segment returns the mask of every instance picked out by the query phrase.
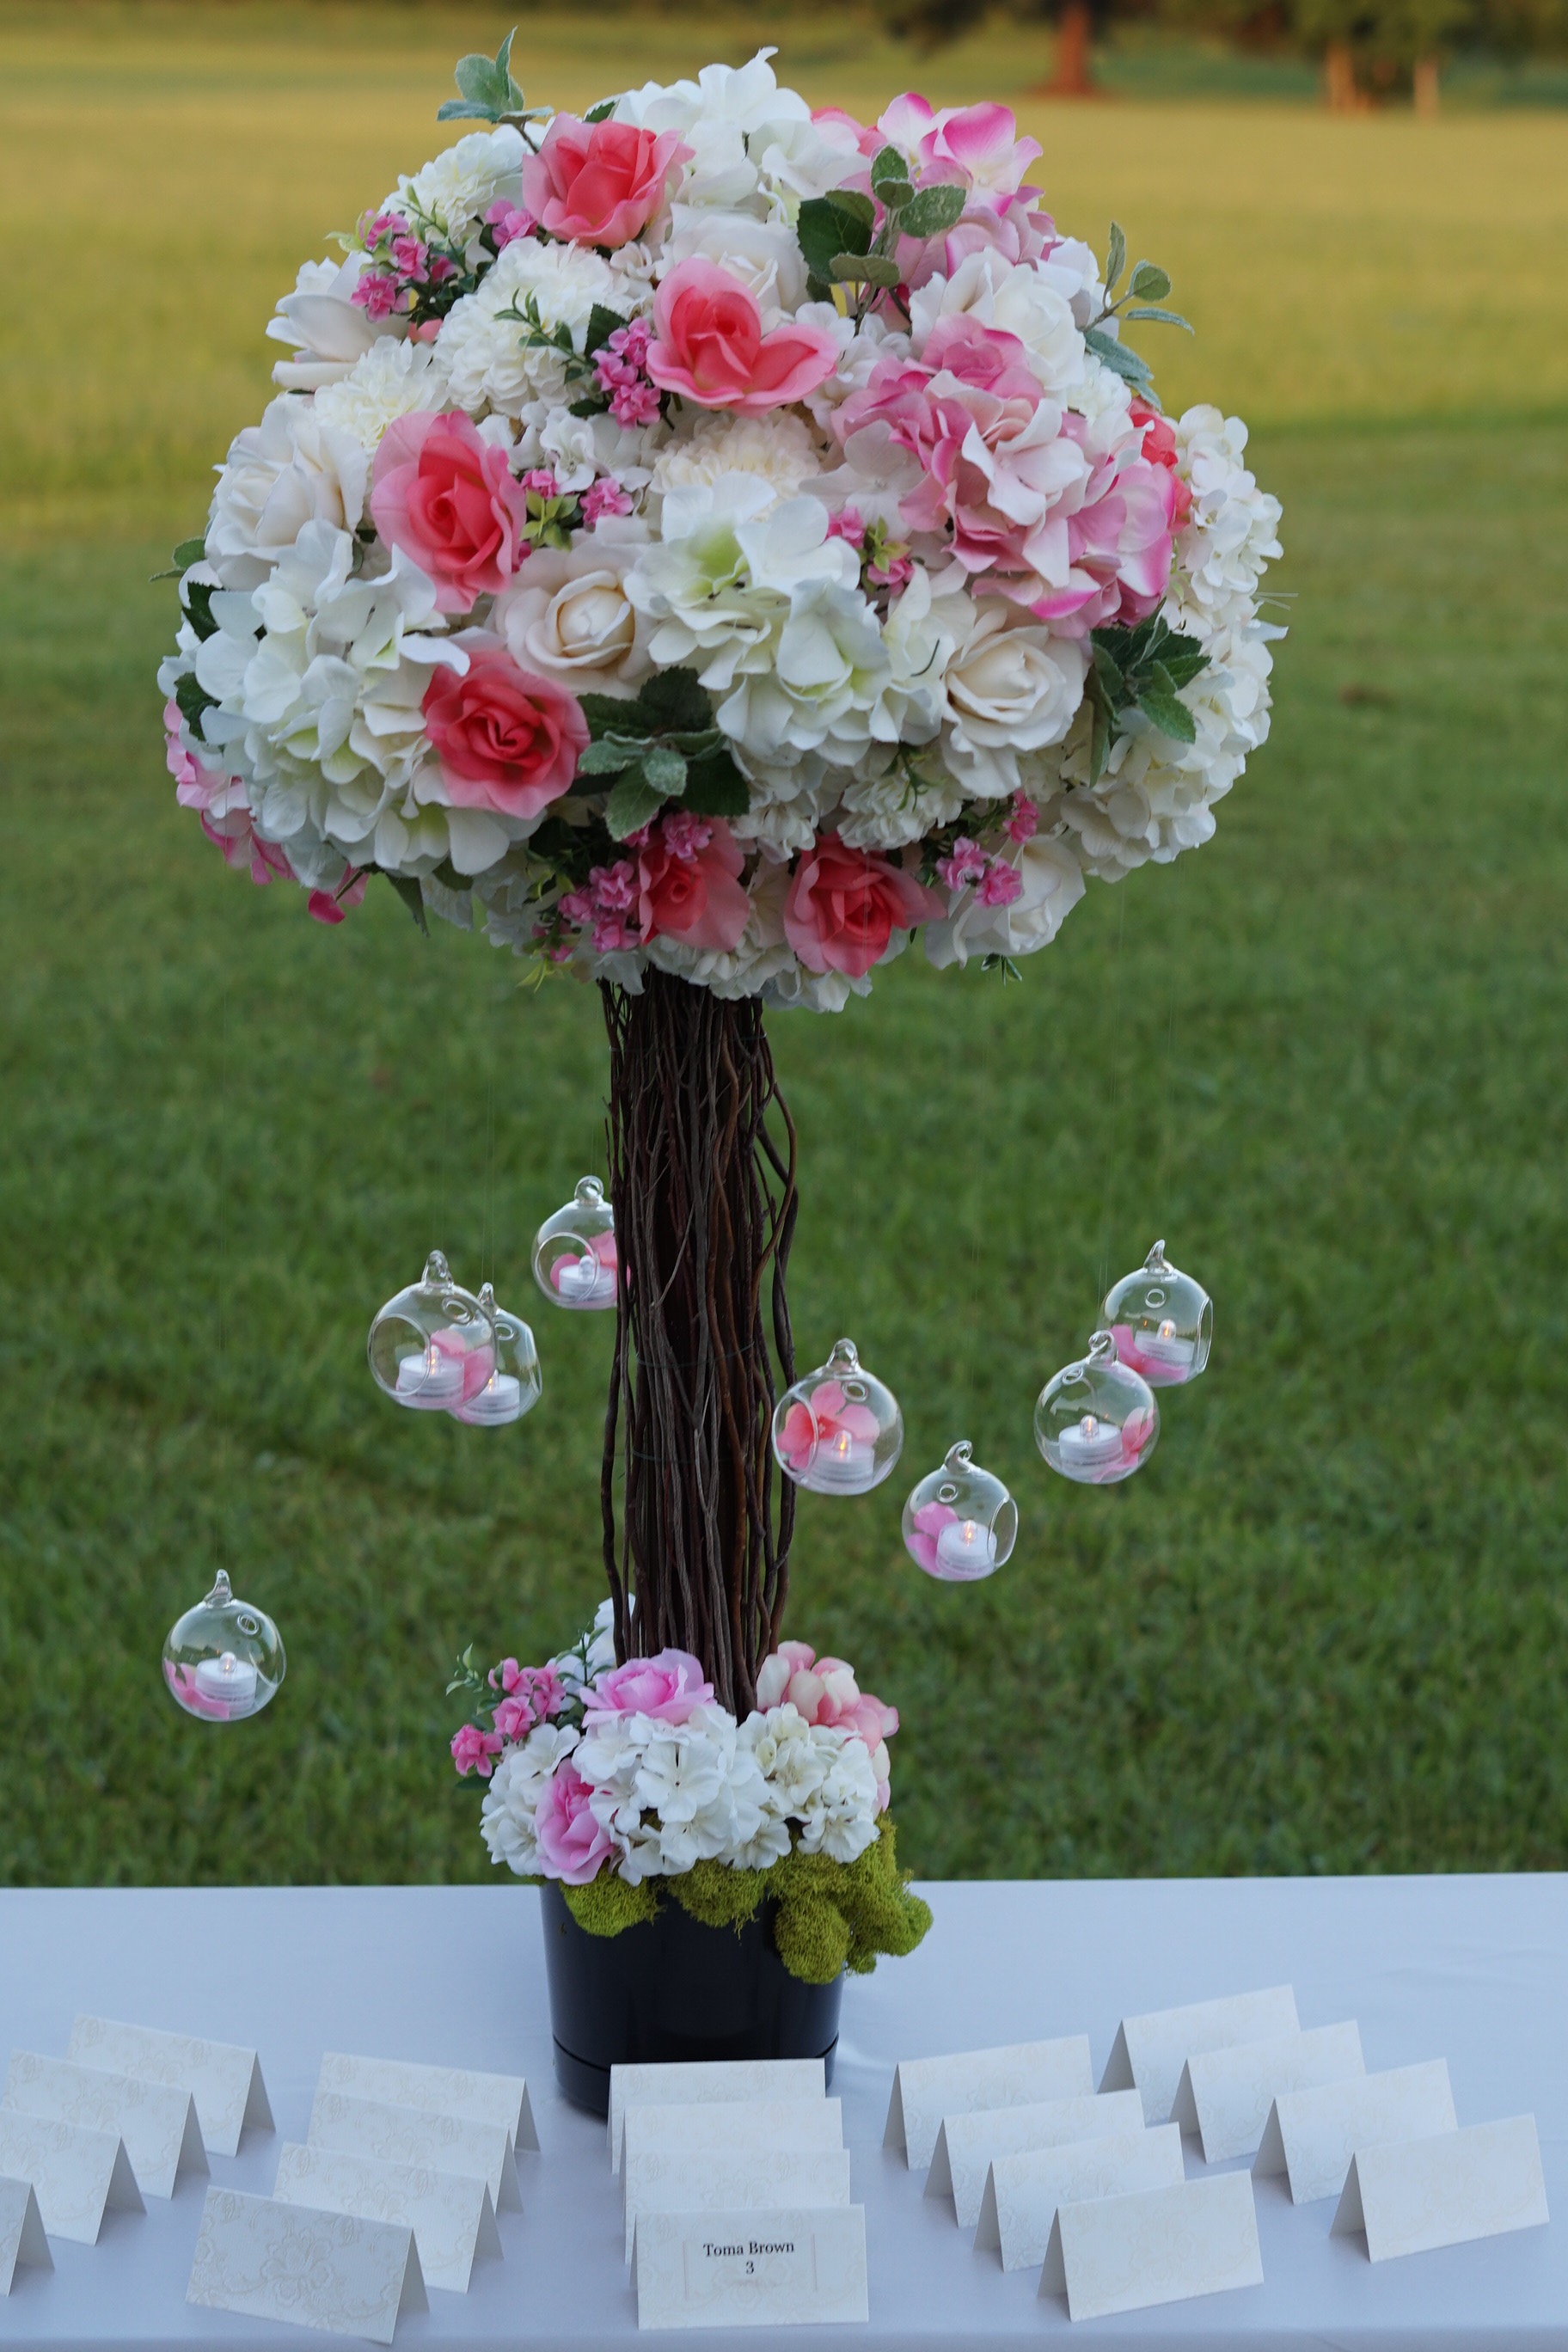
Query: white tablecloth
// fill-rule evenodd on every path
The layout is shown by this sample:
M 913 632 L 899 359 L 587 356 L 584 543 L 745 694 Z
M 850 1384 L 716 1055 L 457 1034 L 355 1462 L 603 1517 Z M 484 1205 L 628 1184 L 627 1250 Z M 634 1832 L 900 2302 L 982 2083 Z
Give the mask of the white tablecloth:
M 1354 2352 L 1568 2352 L 1568 1878 L 1547 1876 L 946 1884 L 925 1887 L 936 1923 L 921 1952 L 847 1987 L 837 2075 L 857 2198 L 868 2210 L 870 2327 L 826 2331 L 869 2352 L 980 2352 L 1000 2343 L 1074 2340 L 1120 2352 L 1175 2341 L 1231 2352 L 1285 2347 Z M 1542 2144 L 1552 2226 L 1372 2267 L 1362 2241 L 1329 2238 L 1333 2202 L 1291 2208 L 1281 2182 L 1258 2184 L 1264 2286 L 1072 2328 L 1062 2303 L 1037 2300 L 1036 2273 L 1004 2274 L 880 2141 L 895 2059 L 1087 2030 L 1099 2077 L 1120 2016 L 1284 1980 L 1293 1981 L 1304 2026 L 1357 2017 L 1369 2069 L 1446 2056 L 1461 2124 L 1534 2111 Z M 60 2054 L 79 2010 L 257 2045 L 279 2130 L 247 2134 L 237 2158 L 212 2158 L 216 2181 L 269 2193 L 282 2138 L 303 2138 L 322 2049 L 524 2072 L 530 2081 L 543 2154 L 520 2158 L 525 2210 L 500 2217 L 505 2260 L 480 2262 L 468 2296 L 432 2291 L 430 2313 L 399 2322 L 401 2352 L 448 2346 L 624 2348 L 637 2324 L 604 2128 L 555 2095 L 536 1895 L 500 1884 L 461 1888 L 26 1891 L 0 1893 L 0 2030 L 7 2044 Z M 302 2332 L 187 2306 L 183 2299 L 205 2184 L 187 2176 L 171 2202 L 150 2198 L 145 2216 L 111 2213 L 96 2249 L 54 2242 L 54 2273 L 23 2270 L 0 2311 L 0 2347 L 144 2347 L 191 2342 L 283 2352 Z M 746 2341 L 802 2351 L 821 2334 L 746 2331 Z M 659 2339 L 712 2351 L 718 2332 Z

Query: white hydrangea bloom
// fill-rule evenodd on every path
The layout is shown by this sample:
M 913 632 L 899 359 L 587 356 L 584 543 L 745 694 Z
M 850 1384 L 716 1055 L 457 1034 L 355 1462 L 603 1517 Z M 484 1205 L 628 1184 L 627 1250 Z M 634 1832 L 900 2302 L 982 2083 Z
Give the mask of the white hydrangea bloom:
M 719 724 L 749 755 L 795 764 L 805 755 L 817 751 L 834 764 L 847 765 L 870 740 L 871 719 L 890 668 L 875 614 L 859 589 L 831 581 L 815 580 L 795 589 L 772 645 L 768 667 L 747 669 L 715 713 Z
M 533 1728 L 523 1742 L 508 1746 L 493 1770 L 481 1804 L 480 1832 L 495 1864 L 503 1864 L 520 1875 L 538 1875 L 541 1867 L 535 1832 L 537 1811 L 546 1787 L 558 1765 L 577 1748 L 580 1735 L 574 1728 L 545 1723 Z
M 861 1740 L 836 1727 L 806 1725 L 796 1708 L 787 1704 L 752 1715 L 740 1730 L 740 1739 L 751 1750 L 768 1790 L 771 1806 L 798 1828 L 801 1850 L 825 1853 L 839 1862 L 851 1862 L 877 1840 L 877 1784 L 869 1753 Z
M 1188 409 L 1175 425 L 1179 471 L 1192 490 L 1191 517 L 1178 537 L 1173 596 L 1177 615 L 1215 627 L 1225 626 L 1236 607 L 1252 604 L 1265 566 L 1283 554 L 1278 534 L 1282 510 L 1278 499 L 1261 490 L 1243 461 L 1248 430 L 1243 422 L 1206 404 Z
M 794 496 L 823 470 L 816 443 L 802 420 L 786 413 L 766 418 L 730 418 L 700 412 L 685 434 L 666 443 L 652 467 L 651 488 L 659 498 L 671 489 L 691 487 L 713 488 L 725 474 L 751 476 L 769 487 L 774 505 Z M 758 507 L 758 514 L 770 511 L 772 507 Z
M 316 394 L 313 411 L 320 425 L 350 434 L 364 451 L 374 454 L 391 422 L 406 415 L 443 409 L 447 404 L 446 360 L 435 346 L 384 338 L 376 342 L 342 375 Z
M 251 589 L 260 584 L 310 520 L 320 520 L 337 530 L 353 531 L 363 519 L 369 481 L 369 462 L 364 446 L 307 397 L 283 394 L 269 404 L 259 423 L 237 435 L 219 472 L 206 530 L 205 552 L 216 578 L 227 589 Z M 399 352 L 405 347 L 390 343 L 381 348 Z
M 491 205 L 499 200 L 519 202 L 523 143 L 520 131 L 510 124 L 467 134 L 414 174 L 401 177 L 396 190 L 385 199 L 382 210 L 402 212 L 420 229 L 460 245 L 481 225 Z
M 1019 896 L 1005 907 L 984 906 L 971 889 L 955 895 L 947 919 L 926 926 L 923 936 L 928 961 L 939 968 L 990 954 L 1016 957 L 1038 951 L 1053 940 L 1068 913 L 1084 895 L 1084 869 L 1069 841 L 1038 834 L 1010 855 L 1023 886 Z

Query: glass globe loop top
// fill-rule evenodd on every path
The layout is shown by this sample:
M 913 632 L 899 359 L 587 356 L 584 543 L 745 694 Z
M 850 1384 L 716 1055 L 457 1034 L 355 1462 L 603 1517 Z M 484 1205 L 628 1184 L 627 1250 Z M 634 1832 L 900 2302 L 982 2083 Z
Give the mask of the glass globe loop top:
M 902 1413 L 891 1391 L 861 1366 L 854 1343 L 846 1338 L 836 1344 L 826 1362 L 797 1381 L 781 1397 L 773 1416 L 772 1435 L 774 1454 L 785 1475 L 808 1489 L 826 1494 L 861 1494 L 870 1491 L 890 1474 L 903 1448 Z
M 502 1426 L 521 1419 L 539 1401 L 543 1384 L 534 1337 L 526 1322 L 497 1305 L 492 1286 L 486 1282 L 479 1295 L 479 1305 L 489 1324 L 493 1337 L 490 1347 L 472 1349 L 464 1360 L 463 1400 L 450 1408 L 453 1417 L 472 1426 Z
M 443 1253 L 432 1251 L 419 1282 L 397 1293 L 374 1318 L 366 1344 L 370 1368 L 379 1386 L 399 1404 L 417 1410 L 452 1411 L 489 1378 L 494 1363 L 494 1332 L 489 1318 L 478 1299 L 454 1282 Z
M 911 1557 L 926 1573 L 943 1581 L 974 1581 L 993 1574 L 1012 1554 L 1018 1528 L 1016 1506 L 1002 1481 L 973 1462 L 971 1443 L 961 1440 L 950 1449 L 942 1466 L 918 1483 L 905 1502 L 902 1517 L 903 1540 Z
M 613 1209 L 597 1177 L 588 1175 L 578 1181 L 572 1201 L 545 1221 L 536 1235 L 532 1256 L 533 1274 L 541 1289 L 552 1304 L 578 1312 L 613 1308 L 616 1305 L 618 1263 Z
M 1209 1296 L 1194 1278 L 1169 1265 L 1163 1239 L 1156 1242 L 1143 1266 L 1115 1283 L 1103 1302 L 1100 1321 L 1111 1333 L 1119 1358 L 1153 1387 L 1178 1385 L 1197 1378 L 1206 1366 L 1212 1339 L 1213 1308 Z
M 285 1649 L 274 1622 L 262 1611 L 233 1595 L 227 1573 L 220 1569 L 207 1595 L 176 1621 L 163 1646 L 163 1672 L 171 1695 L 184 1712 L 207 1722 L 229 1722 L 253 1716 L 268 1704 L 286 1676 Z
M 1159 1411 L 1152 1391 L 1140 1374 L 1120 1360 L 1110 1332 L 1100 1329 L 1093 1335 L 1086 1357 L 1065 1367 L 1044 1387 L 1035 1407 L 1034 1426 L 1038 1449 L 1050 1466 L 1075 1482 L 1100 1485 L 1119 1482 L 1139 1469 L 1151 1454 L 1158 1437 Z

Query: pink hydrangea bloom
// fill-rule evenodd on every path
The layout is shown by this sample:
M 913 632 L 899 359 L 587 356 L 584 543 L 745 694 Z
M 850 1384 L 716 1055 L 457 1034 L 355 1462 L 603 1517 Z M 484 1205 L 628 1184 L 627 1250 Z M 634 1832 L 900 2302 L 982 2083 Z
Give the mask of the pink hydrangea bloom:
M 555 1769 L 535 1811 L 534 1832 L 544 1873 L 569 1885 L 584 1885 L 594 1878 L 612 1849 L 611 1838 L 591 1811 L 591 1790 L 567 1758 Z
M 685 1723 L 697 1707 L 713 1701 L 713 1688 L 704 1676 L 700 1661 L 689 1654 L 668 1647 L 653 1657 L 631 1659 L 598 1676 L 584 1698 L 584 1723 L 590 1728 L 595 1717 L 639 1715 L 674 1725 Z
M 495 1759 L 500 1754 L 503 1745 L 502 1738 L 471 1724 L 462 1726 L 454 1735 L 450 1743 L 453 1760 L 459 1775 L 466 1776 L 471 1771 L 477 1771 L 479 1777 L 488 1779 L 493 1770 Z

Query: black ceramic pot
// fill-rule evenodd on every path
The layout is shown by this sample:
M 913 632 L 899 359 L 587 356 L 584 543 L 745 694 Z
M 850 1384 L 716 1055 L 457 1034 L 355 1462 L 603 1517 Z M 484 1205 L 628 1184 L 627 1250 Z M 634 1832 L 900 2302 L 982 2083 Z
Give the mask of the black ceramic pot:
M 541 1893 L 557 2080 L 571 2102 L 603 2117 L 608 2111 L 610 2069 L 615 2063 L 822 2057 L 831 2082 L 843 1979 L 826 1985 L 807 1984 L 789 1974 L 773 1948 L 770 1903 L 742 1928 L 705 1927 L 672 1900 L 663 1902 L 656 1917 L 607 1937 L 589 1935 L 573 1918 L 557 1883 L 547 1881 Z

